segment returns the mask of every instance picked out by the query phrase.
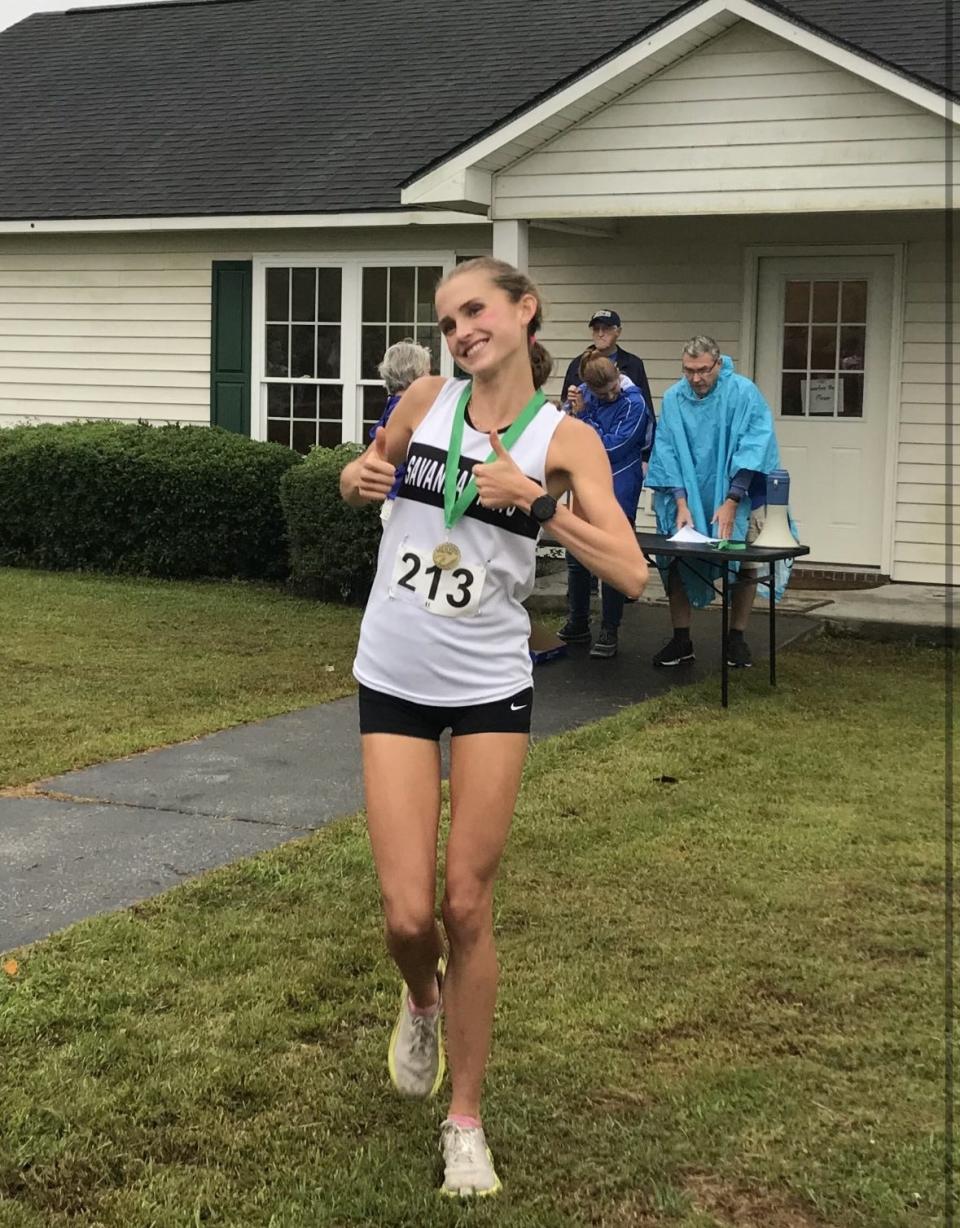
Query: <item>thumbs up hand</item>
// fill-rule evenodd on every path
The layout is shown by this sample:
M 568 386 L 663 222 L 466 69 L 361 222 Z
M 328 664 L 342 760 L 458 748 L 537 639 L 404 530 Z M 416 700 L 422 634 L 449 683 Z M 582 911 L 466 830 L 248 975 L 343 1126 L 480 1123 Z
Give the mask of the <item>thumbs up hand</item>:
M 378 426 L 373 443 L 361 457 L 358 478 L 358 491 L 364 499 L 372 501 L 384 501 L 393 487 L 396 477 L 396 468 L 389 460 L 386 441 L 386 429 Z
M 490 445 L 495 457 L 491 461 L 475 465 L 473 470 L 478 492 L 478 500 L 481 506 L 489 508 L 502 508 L 518 506 L 526 510 L 533 498 L 542 493 L 539 486 L 524 474 L 504 447 L 498 433 L 490 432 Z

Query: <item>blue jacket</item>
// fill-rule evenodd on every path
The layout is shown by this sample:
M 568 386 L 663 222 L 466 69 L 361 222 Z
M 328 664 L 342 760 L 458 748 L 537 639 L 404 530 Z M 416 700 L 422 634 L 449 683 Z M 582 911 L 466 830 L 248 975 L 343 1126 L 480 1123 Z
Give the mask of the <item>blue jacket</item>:
M 580 386 L 585 408 L 579 417 L 599 433 L 611 464 L 615 497 L 632 524 L 635 520 L 640 493 L 643 485 L 643 464 L 653 445 L 656 426 L 655 420 L 639 388 L 628 378 L 621 376 L 621 394 L 612 402 L 602 402 L 585 383 Z
M 612 360 L 619 371 L 630 379 L 640 391 L 649 410 L 653 414 L 653 400 L 643 362 L 640 358 L 619 347 Z M 583 354 L 575 357 L 568 366 L 561 393 L 561 399 L 565 401 L 569 385 L 580 385 L 579 367 Z
M 734 479 L 749 470 L 753 476 L 750 484 L 765 492 L 765 476 L 781 465 L 771 412 L 758 388 L 749 379 L 736 373 L 730 356 L 723 356 L 721 372 L 712 390 L 700 399 L 684 378 L 664 393 L 656 440 L 645 483 L 655 491 L 654 504 L 658 532 L 669 537 L 675 532 L 677 508 L 675 491 L 684 489 L 696 531 L 711 536 L 711 516 L 724 500 Z M 693 606 L 709 604 L 715 594 L 711 584 L 720 570 L 704 562 L 695 573 L 691 567 L 680 568 L 680 575 Z M 743 499 L 738 506 L 732 535 L 734 539 L 745 540 L 751 511 L 751 500 Z

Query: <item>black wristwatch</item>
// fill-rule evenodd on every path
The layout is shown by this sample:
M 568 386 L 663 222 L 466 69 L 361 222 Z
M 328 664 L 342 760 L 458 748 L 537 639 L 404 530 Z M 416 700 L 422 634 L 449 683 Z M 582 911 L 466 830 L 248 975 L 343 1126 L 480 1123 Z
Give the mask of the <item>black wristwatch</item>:
M 532 501 L 530 508 L 530 515 L 541 527 L 555 515 L 557 507 L 557 500 L 548 494 L 542 494 Z
M 744 496 L 741 493 L 735 490 L 730 490 L 726 496 L 727 500 L 739 504 Z

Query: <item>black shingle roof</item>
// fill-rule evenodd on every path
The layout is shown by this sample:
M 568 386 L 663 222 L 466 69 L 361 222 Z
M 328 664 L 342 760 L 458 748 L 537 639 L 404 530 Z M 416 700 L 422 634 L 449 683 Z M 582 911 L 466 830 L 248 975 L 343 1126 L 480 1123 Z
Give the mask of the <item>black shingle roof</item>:
M 668 0 L 606 0 L 598 6 L 574 0 L 474 0 L 473 5 L 423 0 L 415 6 L 391 0 L 197 0 L 35 15 L 0 34 L 0 219 L 354 211 L 398 208 L 400 184 L 686 8 Z M 953 92 L 943 0 L 794 0 L 763 5 L 938 91 Z

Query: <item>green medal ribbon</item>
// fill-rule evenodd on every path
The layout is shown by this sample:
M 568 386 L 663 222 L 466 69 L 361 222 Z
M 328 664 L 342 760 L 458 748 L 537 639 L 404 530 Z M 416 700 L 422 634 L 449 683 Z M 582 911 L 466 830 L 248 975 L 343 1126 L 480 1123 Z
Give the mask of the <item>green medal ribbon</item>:
M 462 448 L 462 441 L 466 411 L 472 392 L 472 384 L 467 384 L 455 408 L 450 441 L 445 464 L 444 479 L 444 523 L 448 533 L 478 495 L 475 480 L 472 475 L 458 498 L 456 492 Z M 520 437 L 547 399 L 542 390 L 537 390 L 517 418 L 504 433 L 501 439 L 502 445 L 507 452 Z M 496 453 L 491 451 L 484 463 L 489 463 L 496 459 Z

